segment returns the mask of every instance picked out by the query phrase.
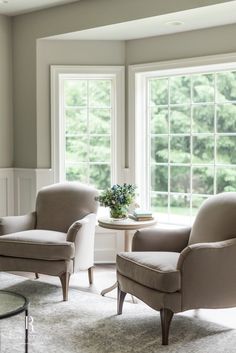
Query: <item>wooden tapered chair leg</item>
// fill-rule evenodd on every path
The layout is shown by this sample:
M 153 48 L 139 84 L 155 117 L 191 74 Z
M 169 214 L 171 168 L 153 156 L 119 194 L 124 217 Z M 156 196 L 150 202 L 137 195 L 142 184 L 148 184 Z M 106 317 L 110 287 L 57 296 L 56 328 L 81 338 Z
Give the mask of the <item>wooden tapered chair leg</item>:
M 92 268 L 91 266 L 88 270 L 88 272 L 89 284 L 92 285 L 94 281 L 94 265 Z
M 69 285 L 70 275 L 72 275 L 68 272 L 63 273 L 60 277 L 61 285 L 62 285 L 63 297 L 63 301 L 68 301 L 68 293 Z
M 169 309 L 164 308 L 160 310 L 161 321 L 162 331 L 162 345 L 168 345 L 169 331 L 170 326 L 173 316 L 174 313 Z
M 117 315 L 121 315 L 122 313 L 123 305 L 125 297 L 127 293 L 124 292 L 120 290 L 120 289 L 118 284 L 117 291 Z

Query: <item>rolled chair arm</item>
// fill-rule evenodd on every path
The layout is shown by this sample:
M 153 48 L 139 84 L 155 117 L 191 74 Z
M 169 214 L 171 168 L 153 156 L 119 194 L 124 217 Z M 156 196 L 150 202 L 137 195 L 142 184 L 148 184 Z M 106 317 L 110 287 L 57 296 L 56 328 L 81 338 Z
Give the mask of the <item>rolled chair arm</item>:
M 191 227 L 177 228 L 170 228 L 154 227 L 156 228 L 151 228 L 139 230 L 135 233 L 133 238 L 132 245 L 132 251 L 161 251 L 176 252 L 180 252 L 188 245 L 189 235 L 190 237 Z
M 0 235 L 3 235 L 22 231 L 35 229 L 36 223 L 36 212 L 33 212 L 26 215 L 19 216 L 15 216 L 1 217 L 0 220 Z
M 96 222 L 96 214 L 90 213 L 84 217 L 84 218 L 73 223 L 69 229 L 67 235 L 67 241 L 74 242 L 75 244 L 74 272 L 81 270 L 86 270 L 94 265 L 94 238 Z
M 219 308 L 236 306 L 236 283 L 235 279 L 236 263 L 236 238 L 231 239 L 218 242 L 204 243 L 199 243 L 188 246 L 181 252 L 177 266 L 177 268 L 181 273 L 182 310 L 187 310 L 197 308 Z

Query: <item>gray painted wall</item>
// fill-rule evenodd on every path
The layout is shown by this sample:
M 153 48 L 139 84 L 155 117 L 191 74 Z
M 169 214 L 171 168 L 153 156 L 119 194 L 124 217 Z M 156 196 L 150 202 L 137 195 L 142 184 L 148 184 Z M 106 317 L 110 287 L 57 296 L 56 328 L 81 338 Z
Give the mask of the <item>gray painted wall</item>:
M 236 44 L 235 40 L 236 32 L 236 24 L 232 25 L 222 26 L 208 29 L 198 30 L 150 38 L 133 40 L 127 42 L 126 51 L 126 64 L 136 64 L 167 60 L 172 60 L 202 56 L 236 52 Z
M 0 166 L 1 168 L 13 166 L 13 128 L 12 105 L 12 30 L 11 21 L 9 17 L 0 15 Z

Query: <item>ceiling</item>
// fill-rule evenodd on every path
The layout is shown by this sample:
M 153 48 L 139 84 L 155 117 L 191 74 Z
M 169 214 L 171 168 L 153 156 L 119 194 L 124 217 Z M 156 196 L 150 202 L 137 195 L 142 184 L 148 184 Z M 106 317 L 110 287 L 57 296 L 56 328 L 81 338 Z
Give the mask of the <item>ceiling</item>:
M 0 0 L 0 14 L 5 15 L 13 16 L 38 10 L 55 6 L 66 4 L 73 2 L 80 1 L 78 0 Z
M 129 40 L 175 33 L 188 31 L 219 26 L 236 23 L 236 1 L 231 1 L 220 4 L 202 7 L 184 11 L 137 20 L 91 29 L 54 36 L 46 39 L 71 40 Z

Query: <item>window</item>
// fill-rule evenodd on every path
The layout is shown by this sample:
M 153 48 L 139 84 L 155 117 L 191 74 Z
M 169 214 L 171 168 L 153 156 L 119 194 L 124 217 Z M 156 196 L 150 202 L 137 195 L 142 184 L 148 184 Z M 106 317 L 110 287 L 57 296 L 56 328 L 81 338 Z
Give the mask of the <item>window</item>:
M 114 108 L 112 109 L 113 104 L 112 99 L 112 79 L 94 79 L 77 78 L 73 79 L 64 79 L 64 104 L 65 134 L 66 141 L 65 152 L 65 169 L 66 179 L 71 181 L 78 180 L 82 182 L 94 184 L 99 189 L 104 189 L 110 186 L 111 182 L 112 165 L 111 160 L 112 148 L 112 125 Z
M 136 99 L 142 96 L 141 103 L 136 103 L 137 128 L 136 132 L 137 136 L 136 140 L 142 138 L 143 144 L 142 150 L 136 145 L 136 165 L 137 181 L 140 186 L 142 202 L 158 214 L 158 219 L 163 222 L 186 224 L 192 221 L 201 203 L 210 195 L 226 191 L 236 191 L 236 65 L 230 69 L 223 65 L 211 67 L 201 67 L 185 69 L 146 72 L 136 77 Z
M 54 146 L 53 157 L 55 174 L 56 180 L 78 181 L 94 185 L 98 190 L 102 190 L 119 181 L 122 161 L 122 147 L 123 113 L 124 106 L 122 94 L 124 94 L 123 85 L 123 67 L 60 67 L 56 66 L 52 68 L 52 97 L 54 100 L 53 109 L 53 118 Z

